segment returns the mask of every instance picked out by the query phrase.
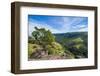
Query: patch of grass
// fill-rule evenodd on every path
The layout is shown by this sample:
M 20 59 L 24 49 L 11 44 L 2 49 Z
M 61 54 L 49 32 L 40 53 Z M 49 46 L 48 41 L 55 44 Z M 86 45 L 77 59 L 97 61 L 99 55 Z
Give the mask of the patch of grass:
M 82 48 L 84 45 L 80 43 L 81 44 L 74 45 L 74 48 L 75 46 L 78 50 L 81 46 Z
M 76 43 L 82 43 L 83 41 L 80 37 L 72 40 Z
M 30 58 L 30 55 L 36 51 L 38 49 L 42 49 L 42 47 L 40 45 L 28 43 L 28 55 Z

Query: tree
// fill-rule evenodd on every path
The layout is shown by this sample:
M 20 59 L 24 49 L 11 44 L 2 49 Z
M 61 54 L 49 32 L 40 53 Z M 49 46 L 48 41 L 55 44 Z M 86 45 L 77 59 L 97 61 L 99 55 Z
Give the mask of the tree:
M 46 46 L 46 45 L 51 44 L 53 42 L 55 42 L 55 38 L 53 34 L 52 36 L 52 32 L 51 34 L 50 30 L 46 30 L 45 28 L 40 28 L 40 29 L 36 27 L 35 26 L 35 31 L 32 32 L 32 37 L 34 41 L 34 43 L 39 45 L 43 46 L 44 50 Z
M 64 50 L 62 46 L 58 43 L 55 41 L 55 36 L 49 31 L 51 30 L 47 30 L 44 28 L 39 28 L 35 27 L 35 31 L 32 32 L 32 37 L 34 40 L 34 44 L 36 44 L 41 45 L 43 49 L 40 50 L 43 51 L 43 50 L 48 52 L 49 55 L 63 55 L 64 54 Z

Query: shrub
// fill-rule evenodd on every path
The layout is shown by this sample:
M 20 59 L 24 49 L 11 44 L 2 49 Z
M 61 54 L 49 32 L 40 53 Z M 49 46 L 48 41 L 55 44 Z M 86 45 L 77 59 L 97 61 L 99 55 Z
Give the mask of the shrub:
M 58 43 L 56 42 L 52 42 L 52 44 L 51 45 L 47 45 L 46 47 L 46 51 L 47 49 L 49 56 L 50 54 L 55 55 L 63 55 L 64 54 L 64 50 L 62 46 Z
M 35 44 L 30 44 L 29 42 L 28 47 L 28 54 L 29 58 L 30 56 L 34 51 L 35 53 L 37 49 L 41 49 L 43 48 L 39 45 Z

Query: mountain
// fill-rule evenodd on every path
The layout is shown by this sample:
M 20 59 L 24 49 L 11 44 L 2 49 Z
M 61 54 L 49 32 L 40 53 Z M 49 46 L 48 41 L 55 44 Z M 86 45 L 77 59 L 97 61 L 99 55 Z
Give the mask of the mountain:
M 72 38 L 70 39 L 75 38 L 79 38 L 77 37 L 85 38 L 83 37 L 87 38 L 87 36 L 88 32 L 69 32 L 67 33 L 62 33 L 58 34 L 60 33 L 53 34 L 55 37 L 57 41 L 62 40 L 64 38 L 69 38 L 67 39 Z
M 62 33 L 58 34 L 60 33 L 56 34 L 52 34 L 54 35 L 57 42 L 61 44 L 64 48 L 74 54 L 76 58 L 87 58 L 88 56 L 88 48 L 87 50 L 88 46 L 88 42 L 87 44 L 88 40 L 88 32 L 69 32 L 67 33 Z

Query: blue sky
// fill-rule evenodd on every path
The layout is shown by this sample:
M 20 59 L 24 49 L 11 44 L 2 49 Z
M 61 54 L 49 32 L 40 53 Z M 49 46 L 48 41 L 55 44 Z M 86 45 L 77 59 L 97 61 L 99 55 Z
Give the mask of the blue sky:
M 53 33 L 59 33 L 74 32 L 81 32 L 88 31 L 88 17 L 84 17 L 72 16 L 53 16 L 47 15 L 49 16 L 45 15 L 28 15 L 28 22 L 29 30 L 29 34 L 30 36 L 33 30 L 34 32 L 34 27 L 37 26 L 39 28 L 44 28 L 48 30 L 48 29 Z

